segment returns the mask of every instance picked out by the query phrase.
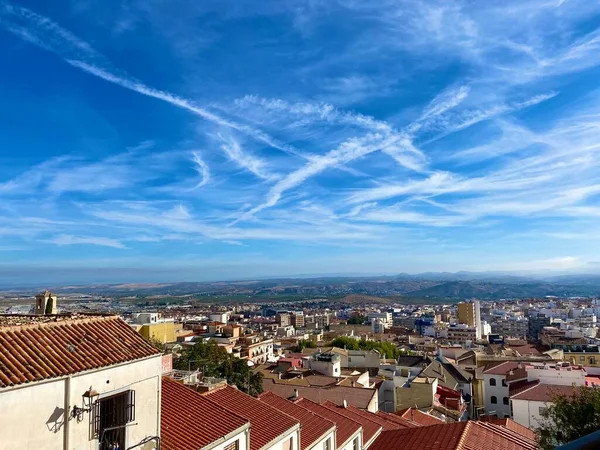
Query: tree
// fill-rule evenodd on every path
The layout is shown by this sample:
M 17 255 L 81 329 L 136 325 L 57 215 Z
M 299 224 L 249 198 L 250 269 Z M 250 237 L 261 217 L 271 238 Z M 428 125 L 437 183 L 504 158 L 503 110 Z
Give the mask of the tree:
M 356 313 L 347 319 L 347 324 L 362 325 L 367 319 L 367 318 L 364 314 Z
M 576 387 L 572 396 L 567 396 L 563 394 L 557 394 L 553 396 L 552 403 L 542 414 L 541 426 L 537 430 L 540 436 L 540 449 L 545 450 L 553 449 L 557 446 L 564 444 L 596 431 L 600 429 L 600 386 L 586 387 Z
M 190 347 L 184 348 L 181 354 L 174 363 L 174 368 L 181 370 L 185 370 L 200 369 L 204 376 L 222 378 L 226 379 L 228 383 L 237 386 L 239 389 L 252 395 L 256 395 L 262 392 L 262 373 L 253 373 L 247 364 L 246 360 L 239 359 L 228 353 L 214 341 L 204 342 L 199 340 L 194 346 Z
M 396 359 L 401 354 L 400 350 L 392 342 L 368 341 L 364 339 L 357 340 L 349 337 L 338 337 L 331 342 L 332 346 L 349 350 L 377 350 L 383 357 Z
M 303 349 L 308 348 L 317 348 L 317 346 L 315 342 L 308 340 L 299 340 L 297 345 L 293 347 L 290 348 L 291 351 L 295 353 L 301 353 Z

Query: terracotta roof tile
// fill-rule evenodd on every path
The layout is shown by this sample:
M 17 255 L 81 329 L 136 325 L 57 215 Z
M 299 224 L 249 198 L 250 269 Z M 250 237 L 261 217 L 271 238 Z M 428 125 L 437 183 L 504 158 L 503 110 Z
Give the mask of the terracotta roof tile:
M 515 361 L 508 361 L 493 366 L 485 370 L 483 374 L 492 375 L 506 375 L 512 370 L 516 370 L 519 366 L 520 363 Z
M 420 450 L 424 449 L 431 450 L 533 450 L 537 449 L 536 442 L 501 426 L 487 423 L 471 421 L 467 422 L 456 422 L 448 424 L 440 424 L 425 427 L 386 431 L 384 430 L 368 450 Z
M 293 403 L 335 423 L 337 427 L 336 434 L 336 444 L 338 449 L 343 448 L 350 438 L 360 431 L 362 426 L 361 424 L 340 414 L 334 410 L 325 407 L 309 400 L 301 398 L 295 401 Z
M 534 380 L 530 381 L 526 380 L 522 380 L 509 383 L 509 396 L 513 396 L 521 392 L 539 384 L 539 380 Z
M 367 447 L 371 442 L 375 438 L 380 434 L 383 428 L 379 423 L 356 412 L 356 410 L 351 410 L 342 406 L 338 406 L 331 402 L 325 402 L 322 406 L 330 409 L 340 414 L 361 424 L 363 428 L 363 447 Z
M 366 420 L 372 421 L 380 425 L 383 430 L 390 430 L 397 429 L 406 428 L 408 427 L 399 424 L 392 420 L 388 420 L 380 415 L 364 410 L 359 409 L 348 404 L 346 410 L 354 413 L 362 417 Z
M 368 450 L 420 450 L 424 449 L 431 450 L 456 450 L 467 422 L 455 422 L 450 424 L 442 424 L 429 426 L 425 427 L 396 430 L 382 432 L 376 440 Z
M 441 419 L 428 414 L 424 413 L 417 409 L 411 408 L 407 408 L 407 409 L 399 411 L 396 414 L 405 419 L 411 420 L 424 426 L 435 425 L 439 424 L 444 423 Z
M 221 407 L 190 388 L 174 380 L 165 377 L 162 381 L 161 408 L 161 437 L 163 450 L 198 450 L 237 430 L 243 430 L 249 426 L 249 421 Z
M 483 417 L 479 420 L 497 425 L 500 425 L 527 438 L 531 440 L 536 440 L 537 436 L 534 431 L 520 424 L 509 418 Z
M 394 414 L 382 411 L 378 411 L 376 414 L 385 420 L 393 422 L 400 426 L 400 428 L 410 428 L 424 426 L 412 420 L 409 420 Z
M 523 400 L 544 402 L 548 402 L 552 401 L 553 397 L 557 395 L 572 396 L 576 388 L 572 386 L 555 385 L 547 384 L 538 384 L 530 388 L 522 391 L 515 395 L 511 396 L 511 400 Z
M 318 387 L 304 386 L 281 383 L 285 380 L 276 380 L 265 378 L 263 381 L 263 387 L 264 391 L 272 391 L 277 395 L 284 398 L 290 398 L 294 396 L 297 388 L 299 397 L 307 398 L 319 404 L 330 401 L 338 405 L 342 405 L 344 400 L 349 404 L 366 410 L 377 393 L 376 389 L 368 388 L 341 386 Z
M 161 352 L 145 340 L 118 316 L 39 316 L 39 320 L 32 316 L 0 316 L 0 388 L 57 377 L 157 355 Z
M 323 418 L 306 409 L 270 392 L 266 392 L 259 396 L 259 400 L 266 403 L 297 420 L 301 426 L 300 433 L 301 431 L 301 450 L 310 447 L 328 433 L 334 430 L 336 426 L 334 422 Z
M 259 450 L 280 436 L 286 433 L 298 425 L 298 421 L 286 414 L 261 401 L 230 386 L 203 394 L 210 400 L 250 421 L 251 426 L 250 441 L 250 450 Z

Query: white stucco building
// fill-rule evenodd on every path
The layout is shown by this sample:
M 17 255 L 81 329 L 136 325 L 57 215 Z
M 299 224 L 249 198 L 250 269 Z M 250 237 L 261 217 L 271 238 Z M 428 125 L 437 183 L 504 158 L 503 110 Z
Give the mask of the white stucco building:
M 161 353 L 148 343 L 117 316 L 58 316 L 39 315 L 35 316 L 0 316 L 0 422 L 2 430 L 1 448 L 48 450 L 105 450 L 117 443 L 122 450 L 147 440 L 145 450 L 154 448 L 160 431 Z
M 520 381 L 527 380 L 527 373 L 520 363 L 512 361 L 502 363 L 483 372 L 484 382 L 484 393 L 485 399 L 484 404 L 485 410 L 485 414 L 491 415 L 495 415 L 500 418 L 511 417 L 510 404 L 510 384 Z
M 535 429 L 541 425 L 542 413 L 552 402 L 553 397 L 558 394 L 568 396 L 572 395 L 575 388 L 573 386 L 561 385 L 538 384 L 511 397 L 511 401 L 513 416 L 513 420 L 531 429 Z

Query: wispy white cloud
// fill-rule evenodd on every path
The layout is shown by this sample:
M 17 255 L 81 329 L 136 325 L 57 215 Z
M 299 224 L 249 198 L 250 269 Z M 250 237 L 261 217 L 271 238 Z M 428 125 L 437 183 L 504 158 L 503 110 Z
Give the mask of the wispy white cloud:
M 126 249 L 127 247 L 119 241 L 115 239 L 103 237 L 77 236 L 62 234 L 50 239 L 45 240 L 45 242 L 55 244 L 60 246 L 79 245 L 89 245 L 109 247 L 119 249 Z
M 233 136 L 229 136 L 217 135 L 221 141 L 220 147 L 230 161 L 234 162 L 237 166 L 250 172 L 260 179 L 267 180 L 273 180 L 277 178 L 276 175 L 269 173 L 266 162 L 243 150 L 242 149 L 238 141 Z
M 201 187 L 207 184 L 210 180 L 210 170 L 208 166 L 200 156 L 199 152 L 195 151 L 196 152 L 192 152 L 193 161 L 196 165 L 196 169 L 201 178 L 200 182 L 195 186 L 196 189 Z
M 85 72 L 122 87 L 146 96 L 160 100 L 189 111 L 208 121 L 227 128 L 233 129 L 248 135 L 272 147 L 291 154 L 298 154 L 293 147 L 277 141 L 266 133 L 260 130 L 243 124 L 228 120 L 196 104 L 192 101 L 172 93 L 151 87 L 123 72 L 111 69 L 109 64 L 104 57 L 93 49 L 90 45 L 48 18 L 39 15 L 25 8 L 17 7 L 7 3 L 2 3 L 2 15 L 5 19 L 0 24 L 21 38 L 33 44 L 55 53 L 61 57 L 69 64 Z M 21 23 L 15 25 L 16 20 Z

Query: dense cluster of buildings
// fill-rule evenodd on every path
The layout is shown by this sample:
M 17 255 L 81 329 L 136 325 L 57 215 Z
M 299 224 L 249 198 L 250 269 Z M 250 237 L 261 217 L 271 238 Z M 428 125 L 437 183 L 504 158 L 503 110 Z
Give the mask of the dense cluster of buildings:
M 577 389 L 600 384 L 600 371 L 595 314 L 600 306 L 596 300 L 548 299 L 537 302 L 482 303 L 475 301 L 450 305 L 383 308 L 379 305 L 362 305 L 337 311 L 324 308 L 235 307 L 175 308 L 124 313 L 62 314 L 57 297 L 47 291 L 36 296 L 31 314 L 0 314 L 0 420 L 4 430 L 0 436 L 0 448 L 72 449 L 255 450 L 372 450 L 429 448 L 444 435 L 449 448 L 477 448 L 477 442 L 494 442 L 497 449 L 534 449 L 542 415 L 557 392 L 569 396 Z M 235 357 L 245 360 L 254 373 L 261 373 L 263 393 L 254 398 L 223 380 L 203 376 L 201 365 L 173 371 L 173 359 L 198 342 L 213 342 Z M 349 348 L 329 344 L 337 338 L 357 343 Z

